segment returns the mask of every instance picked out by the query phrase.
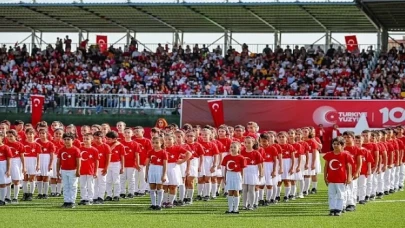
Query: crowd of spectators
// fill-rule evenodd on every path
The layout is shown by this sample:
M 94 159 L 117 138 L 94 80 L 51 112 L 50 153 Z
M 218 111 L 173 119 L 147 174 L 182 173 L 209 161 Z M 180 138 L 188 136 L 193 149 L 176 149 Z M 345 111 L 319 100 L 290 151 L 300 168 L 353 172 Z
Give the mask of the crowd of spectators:
M 341 47 L 335 48 L 331 45 L 326 51 L 312 46 L 308 48 L 298 46 L 282 48 L 278 46 L 273 50 L 267 45 L 261 53 L 251 53 L 248 45 L 243 44 L 241 53 L 231 47 L 227 50 L 222 50 L 220 46 L 214 48 L 203 46 L 170 46 L 159 44 L 155 51 L 142 50 L 135 39 L 131 38 L 131 43 L 123 49 L 111 46 L 101 52 L 98 46 L 88 44 L 89 40 L 84 40 L 76 50 L 72 50 L 71 40 L 67 37 L 63 40 L 58 38 L 57 43 L 41 50 L 35 46 L 30 50 L 23 44 L 8 48 L 4 45 L 0 50 L 0 80 L 2 93 L 45 94 L 48 106 L 58 105 L 61 93 L 70 97 L 74 94 L 118 94 L 129 97 L 133 106 L 142 105 L 142 96 L 149 94 L 156 94 L 146 99 L 158 99 L 166 94 L 189 95 L 258 95 L 319 97 L 369 99 L 403 99 L 405 88 L 405 53 L 402 45 L 378 56 L 373 48 L 351 53 Z M 96 105 L 107 101 L 107 95 L 90 98 L 84 97 L 74 101 L 90 106 Z M 117 98 L 108 103 L 113 105 L 125 101 Z

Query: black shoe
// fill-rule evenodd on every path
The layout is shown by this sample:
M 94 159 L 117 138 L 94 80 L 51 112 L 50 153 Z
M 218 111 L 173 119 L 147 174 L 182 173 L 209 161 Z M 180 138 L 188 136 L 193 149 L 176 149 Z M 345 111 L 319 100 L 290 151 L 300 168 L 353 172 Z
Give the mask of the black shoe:
M 239 211 L 233 211 L 230 213 L 235 214 L 239 214 Z
M 37 199 L 42 199 L 42 194 L 38 194 L 36 198 Z
M 373 195 L 371 195 L 369 199 L 370 201 L 374 201 L 375 200 L 375 196 Z
M 52 193 L 51 192 L 50 197 L 56 197 L 56 193 Z
M 370 197 L 368 196 L 367 197 L 366 195 L 365 200 L 367 203 L 370 199 Z
M 317 189 L 316 188 L 312 188 L 311 193 L 312 194 L 317 194 Z
M 205 196 L 203 200 L 205 201 L 209 201 L 210 199 L 210 197 L 209 196 Z
M 62 195 L 63 194 L 57 193 L 56 192 L 56 197 L 61 197 Z
M 277 196 L 275 200 L 276 202 L 280 202 L 281 199 L 280 196 Z
M 85 199 L 84 205 L 90 205 L 90 201 L 86 200 Z
M 198 195 L 197 194 L 196 201 L 201 201 L 202 200 L 202 196 Z
M 289 201 L 287 196 L 284 196 L 283 200 L 284 202 L 288 202 Z
M 389 192 L 391 194 L 395 193 L 395 190 L 394 189 L 390 189 Z
M 173 206 L 178 206 L 178 201 L 176 200 L 173 201 Z
M 334 214 L 334 216 L 341 216 L 341 211 L 340 210 L 336 210 Z
M 345 207 L 344 209 L 342 209 L 341 213 L 345 213 L 346 211 Z
M 155 206 L 154 210 L 162 210 L 162 207 L 160 206 Z
M 117 202 L 121 199 L 117 196 L 115 196 L 113 199 L 113 201 Z
M 293 200 L 291 199 L 296 198 L 292 195 L 289 195 L 288 198 L 289 200 Z
M 141 197 L 145 196 L 147 194 L 143 193 L 138 193 L 138 196 Z
M 139 194 L 140 193 L 136 192 L 134 194 L 135 197 L 139 196 Z
M 13 199 L 11 203 L 14 204 L 18 204 L 18 199 Z
M 222 195 L 225 197 L 229 196 L 228 195 L 228 192 L 226 192 Z
M 185 206 L 185 202 L 180 200 L 178 201 L 177 202 L 177 206 Z
M 225 214 L 230 214 L 234 212 L 232 211 L 227 211 L 229 210 L 225 211 Z
M 48 195 L 44 194 L 42 195 L 42 199 L 48 199 Z
M 76 207 L 75 203 L 70 203 L 68 207 L 69 208 L 74 209 Z
M 216 192 L 216 197 L 219 197 L 220 196 L 219 192 Z
M 33 199 L 33 194 L 29 193 L 26 194 L 28 194 L 27 197 L 27 201 L 32 201 Z
M 0 206 L 5 206 L 7 204 L 5 202 L 0 200 Z
M 364 205 L 365 203 L 366 205 L 366 201 L 364 200 L 360 200 L 359 203 L 360 204 Z
M 60 207 L 63 208 L 67 208 L 68 204 L 69 203 L 64 202 L 62 206 Z
M 254 210 L 258 209 L 258 205 L 254 204 L 253 207 L 253 209 L 256 209 Z
M 129 199 L 134 198 L 134 195 L 130 193 L 127 195 L 127 198 L 131 198 Z
M 303 195 L 306 196 L 308 195 L 308 192 L 307 191 L 303 191 Z
M 272 199 L 270 200 L 270 204 L 276 204 L 276 201 Z
M 264 206 L 269 206 L 270 205 L 270 201 L 266 200 L 264 202 Z
M 334 216 L 335 214 L 335 210 L 330 210 L 329 216 Z
M 184 198 L 183 202 L 185 203 L 189 202 L 189 198 Z
M 106 201 L 112 201 L 113 200 L 112 197 L 108 196 L 103 200 Z
M 24 193 L 22 198 L 21 201 L 26 201 L 27 199 L 27 193 Z
M 357 208 L 353 205 L 350 205 L 346 207 L 346 211 L 351 212 L 355 211 L 356 209 Z
M 126 197 L 126 195 L 124 194 L 120 194 L 120 198 L 125 199 Z
M 384 191 L 384 195 L 389 195 L 389 191 Z
M 102 198 L 98 198 L 97 200 L 97 204 L 104 204 L 104 200 Z
M 7 204 L 11 204 L 11 199 L 6 198 L 4 202 Z
M 85 205 L 85 200 L 81 200 L 78 204 L 79 205 Z
M 259 201 L 258 205 L 261 206 L 265 206 L 265 201 L 263 200 L 259 200 Z
M 148 208 L 151 210 L 155 210 L 156 206 L 154 205 L 152 205 Z

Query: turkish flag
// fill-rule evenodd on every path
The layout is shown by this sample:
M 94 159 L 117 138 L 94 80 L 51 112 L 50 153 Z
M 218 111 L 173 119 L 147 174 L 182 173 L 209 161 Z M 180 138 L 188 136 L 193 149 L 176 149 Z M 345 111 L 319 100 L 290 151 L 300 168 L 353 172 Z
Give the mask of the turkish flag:
M 40 95 L 31 95 L 31 100 L 32 112 L 31 121 L 33 126 L 35 127 L 37 124 L 37 123 L 41 121 L 42 117 L 43 108 L 44 104 L 44 96 Z
M 211 112 L 212 117 L 215 125 L 215 127 L 219 127 L 220 125 L 224 124 L 224 118 L 223 101 L 221 100 L 209 100 L 208 103 L 209 108 Z
M 97 43 L 99 47 L 101 52 L 103 52 L 107 50 L 107 36 L 101 35 L 97 35 L 96 38 L 96 43 Z
M 350 36 L 345 36 L 345 39 L 347 50 L 351 52 L 355 51 L 359 51 L 359 48 L 356 35 L 352 35 Z

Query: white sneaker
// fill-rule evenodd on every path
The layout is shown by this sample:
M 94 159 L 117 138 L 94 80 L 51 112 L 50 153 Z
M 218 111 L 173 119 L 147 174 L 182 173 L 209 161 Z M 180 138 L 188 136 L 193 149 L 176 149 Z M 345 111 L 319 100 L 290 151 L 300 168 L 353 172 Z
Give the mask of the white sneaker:
M 300 194 L 299 194 L 298 198 L 303 199 L 304 197 L 302 193 Z

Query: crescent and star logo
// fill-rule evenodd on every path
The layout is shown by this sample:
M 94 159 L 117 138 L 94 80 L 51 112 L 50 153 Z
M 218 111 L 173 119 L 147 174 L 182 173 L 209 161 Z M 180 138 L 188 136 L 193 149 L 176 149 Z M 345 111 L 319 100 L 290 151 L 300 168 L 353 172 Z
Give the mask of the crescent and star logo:
M 33 101 L 34 106 L 37 107 L 41 104 L 41 102 L 39 98 L 34 98 Z
M 337 170 L 341 168 L 342 166 L 342 164 L 336 159 L 332 159 L 329 163 L 329 168 L 332 170 Z M 336 165 L 334 164 L 337 163 Z
M 213 105 L 211 106 L 214 111 L 217 112 L 219 109 L 219 104 L 217 103 L 213 103 L 215 104 L 211 104 Z
M 339 114 L 338 114 L 335 108 L 328 106 L 321 106 L 314 111 L 313 116 L 313 120 L 317 125 L 321 124 L 325 127 L 330 127 L 337 123 L 338 117 Z

